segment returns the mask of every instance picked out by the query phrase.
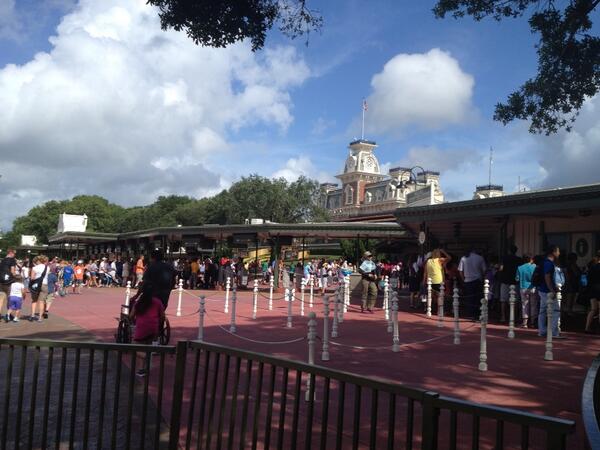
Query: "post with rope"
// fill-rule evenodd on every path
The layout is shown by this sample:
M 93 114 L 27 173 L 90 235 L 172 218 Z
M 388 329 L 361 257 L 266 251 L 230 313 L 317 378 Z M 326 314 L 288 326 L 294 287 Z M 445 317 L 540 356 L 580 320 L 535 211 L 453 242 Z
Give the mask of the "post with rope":
M 129 307 L 130 302 L 131 288 L 131 281 L 127 281 L 125 295 L 125 306 L 128 307 Z
M 439 327 L 443 327 L 444 326 L 443 321 L 444 323 L 444 309 L 445 289 L 444 282 L 442 281 L 440 285 L 440 289 L 437 296 L 438 310 L 438 322 L 437 326 Z
M 459 312 L 459 291 L 456 279 L 454 283 L 453 296 L 453 302 L 454 324 L 454 338 L 453 343 L 457 345 L 460 344 L 460 335 Z
M 484 283 L 484 290 L 483 297 L 481 300 L 480 325 L 481 332 L 480 339 L 480 352 L 479 365 L 478 367 L 480 371 L 487 371 L 488 367 L 487 360 L 487 332 L 488 310 L 489 288 L 489 280 L 486 279 Z
M 350 305 L 350 277 L 351 276 L 347 275 L 344 278 L 344 304 L 343 313 L 347 313 L 349 305 Z
M 315 312 L 309 312 L 308 331 L 307 335 L 308 347 L 308 365 L 315 365 L 315 352 L 316 330 L 316 325 L 317 325 Z M 307 379 L 305 401 L 310 401 L 310 393 L 311 389 L 310 380 L 310 374 Z
M 288 328 L 292 328 L 292 300 L 291 296 L 293 291 L 288 290 L 287 288 L 285 294 L 288 299 L 287 316 L 287 320 L 286 327 Z
M 383 307 L 385 315 L 385 319 L 389 321 L 389 277 L 386 275 L 383 280 Z
M 547 295 L 547 321 L 546 332 L 545 353 L 544 360 L 549 361 L 553 361 L 553 344 L 552 340 L 553 330 L 553 316 L 554 300 L 553 295 L 550 291 Z
M 338 316 L 339 312 L 340 300 L 340 291 L 339 287 L 334 296 L 333 317 L 333 322 L 332 326 L 331 337 L 334 338 L 338 337 L 338 321 L 339 317 Z
M 300 315 L 302 316 L 306 315 L 304 314 L 305 306 L 304 302 L 301 298 L 300 303 Z M 295 299 L 295 294 L 294 297 Z
M 515 304 L 516 298 L 515 285 L 510 285 L 509 290 L 509 321 L 508 334 L 508 338 L 513 339 L 515 336 L 515 330 L 514 332 L 515 326 Z
M 271 276 L 270 278 L 269 291 L 269 299 L 268 308 L 270 312 L 273 308 L 273 300 L 274 280 L 274 276 Z
M 323 361 L 330 361 L 329 350 L 329 299 L 330 299 L 329 295 L 325 295 L 323 299 L 324 314 L 323 329 L 323 336 L 322 341 L 323 343 L 321 359 Z
M 301 302 L 303 303 L 305 300 L 305 295 L 306 279 L 304 278 L 303 277 L 300 284 L 301 296 Z
M 432 316 L 432 282 L 431 278 L 427 278 L 427 297 L 426 314 L 427 318 Z
M 563 284 L 557 283 L 556 287 L 557 287 L 556 297 L 558 316 L 558 323 L 557 325 L 559 336 L 561 332 L 561 313 L 562 293 L 562 285 Z
M 177 305 L 176 316 L 179 317 L 181 316 L 182 296 L 183 290 L 183 279 L 180 278 L 178 284 L 178 303 Z
M 393 301 L 394 295 L 398 296 L 396 291 L 392 291 L 392 301 L 389 301 L 388 310 L 389 308 L 387 319 L 387 332 L 389 333 L 393 333 L 393 310 L 392 312 Z
M 233 290 L 232 299 L 231 315 L 230 332 L 232 333 L 236 333 L 236 316 L 237 294 L 237 290 L 235 286 L 234 286 Z
M 394 291 L 392 295 L 392 309 L 393 331 L 393 337 L 392 342 L 393 340 L 392 351 L 395 352 L 400 352 L 399 341 L 399 337 L 398 314 L 398 297 L 396 292 Z
M 200 296 L 199 315 L 199 325 L 197 339 L 199 341 L 203 341 L 204 335 L 204 326 L 205 304 L 205 297 L 204 295 Z
M 344 288 L 341 284 L 338 289 L 338 293 L 337 297 L 338 301 L 338 323 L 343 323 L 344 319 L 344 304 L 345 292 Z
M 254 279 L 253 296 L 253 303 L 252 318 L 254 321 L 257 317 L 257 313 L 258 295 L 258 279 Z
M 314 284 L 315 280 L 314 275 L 311 274 L 309 279 L 310 287 L 309 304 L 310 308 L 313 308 L 314 296 Z
M 229 297 L 231 286 L 231 279 L 232 278 L 228 277 L 226 279 L 226 288 L 225 297 L 224 312 L 227 313 L 229 312 Z

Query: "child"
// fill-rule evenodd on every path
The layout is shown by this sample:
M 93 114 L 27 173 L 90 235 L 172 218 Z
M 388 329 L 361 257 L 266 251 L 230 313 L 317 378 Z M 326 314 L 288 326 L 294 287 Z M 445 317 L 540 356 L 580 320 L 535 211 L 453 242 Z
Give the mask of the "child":
M 133 338 L 135 343 L 140 344 L 150 345 L 158 339 L 161 325 L 165 319 L 165 314 L 163 304 L 160 299 L 152 296 L 152 285 L 148 283 L 143 283 L 141 289 L 141 294 L 137 298 L 130 314 L 131 321 L 135 321 L 135 330 Z M 145 368 L 138 370 L 137 375 L 142 376 L 146 375 L 149 362 L 147 359 Z
M 84 277 L 85 267 L 82 260 L 79 260 L 76 265 L 74 269 L 75 282 L 73 285 L 73 294 L 81 294 L 81 289 L 84 282 Z
M 7 313 L 9 320 L 16 323 L 20 321 L 19 317 L 23 302 L 26 296 L 26 292 L 25 287 L 23 283 L 23 279 L 21 275 L 15 275 L 13 283 L 11 284 L 10 293 L 8 300 L 8 309 Z

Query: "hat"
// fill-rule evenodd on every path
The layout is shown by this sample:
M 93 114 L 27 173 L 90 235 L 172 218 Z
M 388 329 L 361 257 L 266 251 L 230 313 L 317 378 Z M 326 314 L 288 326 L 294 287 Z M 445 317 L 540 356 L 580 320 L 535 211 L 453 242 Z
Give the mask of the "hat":
M 369 251 L 365 251 L 363 255 L 365 257 L 371 257 L 372 255 L 373 254 Z

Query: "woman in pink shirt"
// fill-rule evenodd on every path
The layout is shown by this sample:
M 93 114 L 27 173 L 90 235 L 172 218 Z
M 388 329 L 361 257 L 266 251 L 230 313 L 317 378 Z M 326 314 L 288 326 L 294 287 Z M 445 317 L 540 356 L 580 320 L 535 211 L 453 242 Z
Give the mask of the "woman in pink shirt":
M 131 320 L 135 322 L 134 343 L 147 345 L 151 345 L 154 341 L 158 340 L 161 324 L 165 319 L 165 314 L 163 305 L 160 299 L 152 296 L 152 285 L 146 282 L 142 287 L 142 291 L 135 303 L 131 311 L 130 316 Z M 138 376 L 145 376 L 147 369 L 147 362 L 144 369 L 140 369 L 137 373 Z

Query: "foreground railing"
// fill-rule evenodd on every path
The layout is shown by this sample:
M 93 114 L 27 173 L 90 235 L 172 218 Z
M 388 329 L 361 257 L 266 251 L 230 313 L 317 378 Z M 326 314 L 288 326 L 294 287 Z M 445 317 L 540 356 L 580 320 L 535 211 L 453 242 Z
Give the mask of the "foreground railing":
M 588 444 L 590 449 L 595 450 L 600 449 L 600 354 L 593 361 L 586 375 L 582 392 L 582 415 Z
M 179 342 L 176 347 L 154 347 L 130 345 L 0 339 L 0 377 L 6 384 L 0 384 L 0 448 L 146 448 L 250 448 L 391 449 L 524 448 L 567 449 L 567 436 L 575 429 L 572 421 L 534 415 L 441 396 L 434 392 L 270 356 L 202 342 Z M 147 377 L 137 378 L 134 371 L 143 364 L 136 360 L 136 353 L 151 361 Z
M 159 448 L 160 442 L 168 440 L 168 428 L 164 422 L 165 410 L 162 399 L 172 397 L 172 384 L 166 375 L 166 363 L 175 353 L 175 347 L 156 347 L 114 344 L 11 339 L 0 339 L 0 448 L 73 448 L 76 443 L 78 448 Z M 156 353 L 151 369 L 152 375 L 136 381 L 136 368 L 143 368 L 143 362 L 135 359 L 137 354 L 151 359 L 150 351 Z

